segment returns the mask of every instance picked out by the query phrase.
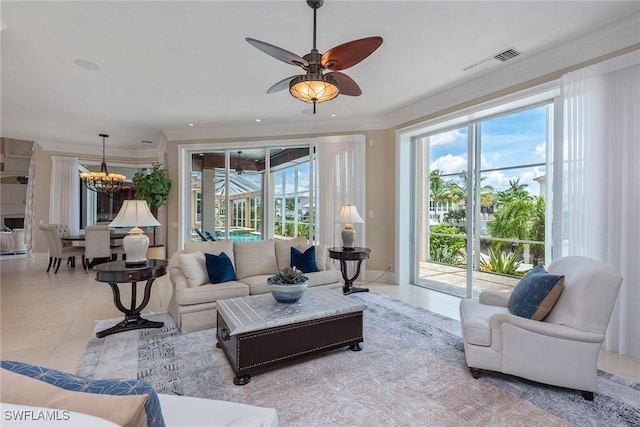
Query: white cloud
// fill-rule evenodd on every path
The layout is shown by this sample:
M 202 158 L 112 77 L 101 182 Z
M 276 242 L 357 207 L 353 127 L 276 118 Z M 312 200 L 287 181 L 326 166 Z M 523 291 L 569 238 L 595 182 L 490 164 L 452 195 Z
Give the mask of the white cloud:
M 461 156 L 454 156 L 448 153 L 447 155 L 440 157 L 433 162 L 430 166 L 430 170 L 434 170 L 438 169 L 444 174 L 449 174 L 458 173 L 466 170 L 467 166 L 467 161 L 465 157 Z
M 428 138 L 430 146 L 440 146 L 449 145 L 455 142 L 461 138 L 466 138 L 459 130 L 452 130 L 435 135 L 431 136 Z
M 546 142 L 543 141 L 543 142 L 535 146 L 534 152 L 536 156 L 537 156 L 543 160 L 546 158 Z

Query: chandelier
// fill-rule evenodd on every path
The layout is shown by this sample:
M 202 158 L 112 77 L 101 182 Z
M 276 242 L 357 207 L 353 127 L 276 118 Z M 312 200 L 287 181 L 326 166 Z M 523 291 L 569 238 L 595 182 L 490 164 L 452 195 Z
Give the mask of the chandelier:
M 80 174 L 81 180 L 87 189 L 95 192 L 104 194 L 111 198 L 114 192 L 115 193 L 124 188 L 125 176 L 120 174 L 110 174 L 107 169 L 105 158 L 105 138 L 109 138 L 109 135 L 103 134 L 98 134 L 103 140 L 103 154 L 100 172 L 84 172 Z

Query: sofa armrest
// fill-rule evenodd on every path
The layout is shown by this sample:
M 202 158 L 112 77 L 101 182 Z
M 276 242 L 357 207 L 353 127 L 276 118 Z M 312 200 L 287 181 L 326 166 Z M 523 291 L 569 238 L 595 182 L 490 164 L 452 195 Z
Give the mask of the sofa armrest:
M 494 291 L 482 291 L 479 296 L 479 303 L 486 305 L 490 305 L 504 307 L 508 307 L 509 295 Z
M 180 268 L 174 267 L 169 270 L 169 274 L 170 280 L 173 286 L 174 293 L 190 287 L 188 281 L 186 277 Z
M 510 324 L 526 331 L 554 338 L 590 343 L 601 343 L 604 339 L 603 335 L 596 333 L 583 331 L 567 326 L 529 319 L 509 314 L 494 314 L 490 319 L 490 325 L 492 337 L 494 333 L 500 333 L 504 324 Z
M 162 394 L 158 394 L 163 415 L 167 427 L 186 425 L 198 425 L 240 427 L 277 427 L 279 422 L 276 409 L 255 406 L 246 404 L 232 402 Z

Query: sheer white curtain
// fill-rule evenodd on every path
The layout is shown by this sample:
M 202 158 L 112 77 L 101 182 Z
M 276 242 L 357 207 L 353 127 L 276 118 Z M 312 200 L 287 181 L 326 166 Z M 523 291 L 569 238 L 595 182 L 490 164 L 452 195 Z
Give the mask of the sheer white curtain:
M 35 223 L 34 215 L 35 179 L 35 167 L 36 169 L 35 152 L 36 146 L 34 142 L 33 146 L 28 174 L 28 180 L 25 204 L 25 219 L 24 224 L 25 232 L 24 239 L 26 246 L 26 252 L 29 257 L 32 255 L 35 248 L 36 234 L 34 229 Z
M 52 156 L 52 163 L 50 193 L 49 216 L 49 223 L 55 224 L 59 223 L 68 225 L 70 233 L 79 233 L 79 168 L 78 159 L 68 157 Z
M 565 75 L 561 82 L 561 100 L 563 107 L 563 120 L 562 161 L 557 164 L 562 167 L 562 208 L 561 239 L 554 239 L 554 255 L 583 255 L 601 260 L 621 273 L 623 281 L 605 340 L 605 349 L 640 358 L 640 115 L 640 52 L 636 51 Z
M 317 154 L 318 200 L 318 229 L 316 234 L 318 242 L 330 246 L 342 246 L 341 231 L 344 225 L 336 223 L 341 207 L 347 204 L 355 205 L 361 217 L 365 219 L 365 207 L 366 151 L 364 135 L 351 135 L 347 136 L 323 137 L 317 140 L 316 150 Z M 365 224 L 353 224 L 356 231 L 356 246 L 365 246 L 366 239 L 365 230 Z

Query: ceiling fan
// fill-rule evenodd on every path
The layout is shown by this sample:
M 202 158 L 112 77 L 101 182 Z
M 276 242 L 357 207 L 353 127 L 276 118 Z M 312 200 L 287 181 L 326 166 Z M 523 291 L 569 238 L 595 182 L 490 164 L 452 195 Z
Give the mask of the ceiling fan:
M 316 47 L 316 37 L 317 9 L 323 5 L 324 0 L 306 0 L 308 6 L 312 8 L 314 17 L 313 28 L 313 49 L 303 57 L 268 43 L 251 38 L 245 38 L 248 43 L 265 53 L 288 64 L 301 67 L 307 74 L 290 76 L 278 82 L 266 91 L 270 94 L 288 88 L 292 96 L 304 102 L 313 103 L 313 113 L 316 114 L 316 103 L 332 100 L 340 94 L 352 96 L 359 96 L 362 92 L 356 82 L 345 74 L 338 71 L 352 67 L 366 58 L 378 48 L 383 42 L 382 37 L 377 36 L 360 39 L 345 43 L 335 47 L 320 55 Z M 324 73 L 325 69 L 330 72 Z

